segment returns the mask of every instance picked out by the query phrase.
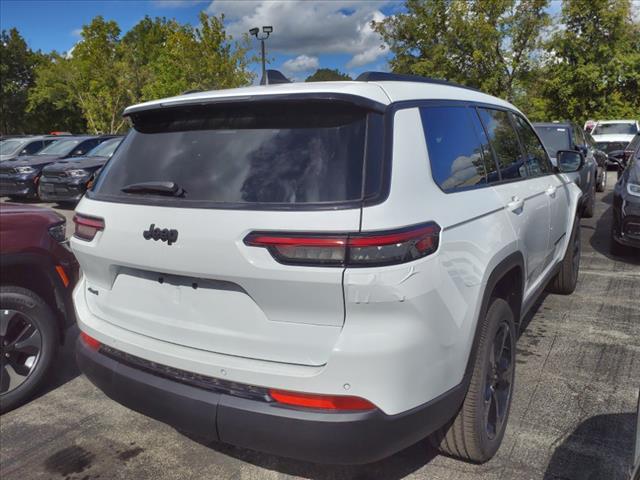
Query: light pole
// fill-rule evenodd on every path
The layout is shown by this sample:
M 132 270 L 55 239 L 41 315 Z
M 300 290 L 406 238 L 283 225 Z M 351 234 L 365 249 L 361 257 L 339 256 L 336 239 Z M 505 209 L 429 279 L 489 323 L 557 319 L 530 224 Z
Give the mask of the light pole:
M 266 74 L 265 44 L 265 40 L 268 39 L 273 30 L 273 26 L 262 26 L 262 34 L 260 34 L 260 29 L 256 27 L 249 30 L 249 33 L 254 36 L 261 41 L 261 49 L 262 71 L 262 77 L 264 80 L 265 84 L 269 84 Z

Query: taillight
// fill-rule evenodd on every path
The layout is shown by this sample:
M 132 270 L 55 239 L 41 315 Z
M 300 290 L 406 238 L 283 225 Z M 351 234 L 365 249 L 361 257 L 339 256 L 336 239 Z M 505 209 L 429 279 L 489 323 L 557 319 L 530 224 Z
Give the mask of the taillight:
M 326 395 L 302 393 L 271 389 L 269 392 L 270 397 L 278 403 L 286 405 L 296 406 L 308 408 L 330 410 L 370 410 L 376 408 L 372 403 L 365 399 L 353 396 Z
M 73 219 L 75 226 L 74 236 L 81 239 L 89 241 L 93 240 L 98 231 L 104 230 L 105 225 L 103 219 L 76 214 Z
M 101 343 L 97 340 L 86 333 L 84 332 L 80 332 L 80 336 L 82 340 L 87 346 L 93 350 L 99 350 Z
M 387 265 L 404 263 L 424 257 L 436 251 L 438 247 L 440 228 L 435 222 L 427 223 L 391 231 L 360 233 L 334 234 L 297 233 L 253 232 L 246 236 L 244 240 L 245 245 L 267 248 L 275 259 L 281 263 L 299 265 L 363 267 Z

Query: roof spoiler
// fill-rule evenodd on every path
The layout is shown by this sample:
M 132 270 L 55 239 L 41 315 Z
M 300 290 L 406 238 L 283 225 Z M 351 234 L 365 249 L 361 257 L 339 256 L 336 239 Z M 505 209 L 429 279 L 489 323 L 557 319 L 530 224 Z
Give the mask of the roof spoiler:
M 291 80 L 284 76 L 280 71 L 272 69 L 266 69 L 265 73 L 260 82 L 260 85 L 267 85 L 276 84 L 291 83 Z

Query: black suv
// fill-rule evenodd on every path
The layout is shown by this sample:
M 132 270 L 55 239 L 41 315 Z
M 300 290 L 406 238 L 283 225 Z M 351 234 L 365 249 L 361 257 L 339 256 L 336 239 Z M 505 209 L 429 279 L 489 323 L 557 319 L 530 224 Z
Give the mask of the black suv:
M 629 157 L 626 167 L 621 163 L 619 167 L 619 178 L 614 188 L 612 213 L 613 217 L 610 246 L 611 253 L 615 255 L 623 255 L 629 253 L 629 247 L 640 248 L 640 142 L 636 142 L 635 149 Z
M 71 158 L 58 161 L 43 168 L 39 184 L 39 195 L 41 200 L 46 201 L 67 202 L 74 203 L 80 200 L 88 187 L 93 181 L 96 173 L 108 160 L 121 142 L 123 137 L 114 137 L 98 145 L 85 156 Z
M 571 122 L 554 122 L 550 123 L 533 123 L 534 127 L 550 156 L 552 163 L 556 166 L 556 152 L 563 150 L 573 150 L 581 152 L 585 158 L 585 163 L 579 171 L 569 176 L 578 184 L 583 192 L 581 207 L 583 216 L 589 218 L 593 217 L 595 205 L 595 191 L 603 192 L 606 188 L 607 170 L 606 166 L 607 155 L 598 149 L 590 134 L 584 131 L 577 125 Z
M 102 142 L 114 136 L 74 136 L 61 139 L 44 148 L 34 155 L 19 157 L 17 159 L 0 162 L 0 196 L 9 196 L 15 198 L 37 198 L 38 194 L 37 188 L 41 172 L 44 167 L 61 159 L 82 156 Z

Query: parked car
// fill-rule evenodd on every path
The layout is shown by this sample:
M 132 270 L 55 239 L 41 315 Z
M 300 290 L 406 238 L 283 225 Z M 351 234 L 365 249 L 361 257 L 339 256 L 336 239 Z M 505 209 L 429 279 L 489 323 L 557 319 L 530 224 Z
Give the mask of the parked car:
M 595 191 L 605 191 L 606 185 L 606 155 L 597 149 L 587 138 L 587 134 L 576 124 L 568 122 L 560 123 L 533 123 L 535 128 L 551 158 L 551 162 L 556 165 L 557 151 L 573 150 L 582 152 L 585 157 L 585 163 L 579 171 L 569 175 L 572 180 L 579 186 L 583 193 L 580 209 L 582 216 L 589 218 L 593 217 L 595 208 Z
M 580 259 L 579 203 L 582 192 L 566 175 L 581 168 L 585 157 L 579 151 L 559 151 L 556 170 L 528 120 L 512 104 L 474 90 L 420 77 L 368 72 L 353 82 L 295 83 L 195 93 L 126 108 L 133 128 L 76 208 L 76 229 L 70 243 L 85 274 L 73 295 L 81 334 L 76 355 L 81 371 L 111 398 L 133 409 L 190 432 L 238 446 L 316 462 L 363 463 L 386 457 L 431 434 L 432 442 L 445 453 L 481 463 L 495 455 L 504 435 L 513 393 L 517 326 L 545 288 L 567 295 L 575 289 Z
M 13 198 L 37 198 L 38 194 L 37 188 L 41 172 L 44 167 L 61 159 L 83 156 L 89 151 L 112 136 L 78 136 L 62 138 L 41 150 L 36 154 L 0 163 L 0 196 L 9 196 Z
M 620 171 L 618 180 L 614 188 L 613 197 L 613 206 L 612 210 L 613 216 L 610 244 L 611 254 L 620 255 L 631 253 L 631 249 L 640 249 L 640 144 L 636 144 L 635 149 L 625 167 L 620 163 Z
M 32 137 L 19 137 L 7 139 L 0 142 L 0 161 L 13 160 L 19 157 L 35 154 L 50 144 L 60 139 L 59 138 L 48 136 L 36 136 Z
M 31 396 L 47 379 L 47 375 L 54 363 L 57 350 L 64 338 L 64 331 L 75 322 L 71 293 L 78 276 L 78 266 L 73 255 L 65 243 L 65 218 L 53 211 L 39 207 L 3 203 L 0 209 L 0 264 L 2 273 L 0 283 L 0 413 L 15 407 Z
M 598 121 L 591 133 L 599 149 L 608 154 L 612 152 L 625 149 L 628 144 L 636 134 L 640 132 L 640 123 L 636 120 L 612 120 L 608 121 Z M 610 161 L 608 166 L 616 167 L 616 161 Z
M 92 183 L 96 173 L 108 160 L 121 142 L 124 137 L 114 137 L 100 144 L 90 151 L 86 156 L 70 158 L 45 166 L 42 171 L 39 184 L 39 196 L 43 201 L 52 202 L 77 202 L 84 194 L 88 185 Z
M 608 152 L 609 162 L 615 164 L 617 170 L 620 166 L 625 167 L 640 142 L 640 132 L 632 139 L 630 143 L 623 148 L 619 150 L 615 150 Z

